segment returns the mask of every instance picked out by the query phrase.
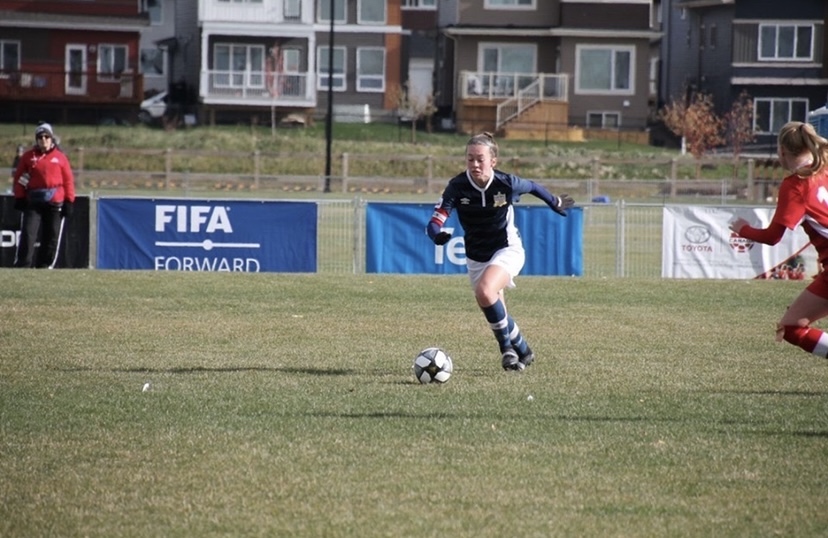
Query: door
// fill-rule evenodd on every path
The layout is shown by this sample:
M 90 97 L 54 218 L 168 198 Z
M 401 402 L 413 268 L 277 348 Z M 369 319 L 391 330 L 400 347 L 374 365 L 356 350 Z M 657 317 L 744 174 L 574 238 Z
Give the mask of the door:
M 434 61 L 431 59 L 418 58 L 420 59 L 411 59 L 409 63 L 409 75 L 408 79 L 409 87 L 408 89 L 410 101 L 424 104 L 428 101 L 434 99 L 433 84 L 432 80 L 434 71 Z
M 67 45 L 65 59 L 65 93 L 69 95 L 85 95 L 87 91 L 87 49 L 86 45 Z

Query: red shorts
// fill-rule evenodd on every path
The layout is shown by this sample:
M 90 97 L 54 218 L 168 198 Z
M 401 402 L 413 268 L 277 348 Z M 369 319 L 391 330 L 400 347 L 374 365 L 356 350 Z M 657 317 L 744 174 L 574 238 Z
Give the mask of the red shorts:
M 823 269 L 817 276 L 815 276 L 813 281 L 807 286 L 807 290 L 821 298 L 828 300 L 828 270 Z

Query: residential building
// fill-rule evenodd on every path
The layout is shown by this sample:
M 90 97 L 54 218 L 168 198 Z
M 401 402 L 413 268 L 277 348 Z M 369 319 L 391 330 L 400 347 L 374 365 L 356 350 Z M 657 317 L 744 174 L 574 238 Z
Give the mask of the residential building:
M 435 60 L 437 37 L 437 0 L 402 0 L 403 52 L 401 57 L 403 77 L 403 84 L 407 84 L 409 95 L 413 101 L 423 103 L 434 98 L 434 86 Z
M 147 13 L 149 20 L 149 26 L 141 31 L 139 57 L 139 71 L 143 75 L 145 96 L 168 91 L 176 79 L 171 64 L 171 50 L 177 42 L 175 38 L 175 0 L 141 0 L 142 7 L 141 11 Z
M 597 137 L 603 129 L 645 132 L 657 101 L 653 66 L 657 65 L 659 50 L 655 45 L 661 37 L 657 13 L 660 2 L 653 0 L 441 0 L 438 10 L 438 24 L 440 31 L 436 88 L 441 111 L 452 110 L 459 131 L 468 132 L 484 130 L 497 131 L 504 136 L 527 138 L 582 138 L 585 129 L 594 129 Z
M 711 95 L 718 114 L 725 114 L 744 90 L 754 101 L 753 127 L 759 145 L 773 150 L 780 127 L 790 120 L 807 121 L 808 112 L 825 105 L 828 94 L 828 52 L 825 29 L 828 18 L 828 3 L 821 0 L 665 0 L 663 19 L 666 38 L 662 42 L 664 60 L 660 83 L 662 104 L 678 99 L 685 99 L 695 91 Z
M 393 90 L 401 83 L 401 44 L 402 36 L 400 0 L 179 0 L 176 4 L 176 66 L 180 65 L 183 82 L 189 87 L 196 88 L 200 121 L 212 124 L 239 120 L 268 123 L 273 119 L 308 119 L 327 110 L 329 83 L 333 101 L 333 109 L 338 121 L 363 121 L 375 114 L 385 114 L 394 108 Z M 333 48 L 329 46 L 333 20 Z
M 141 31 L 149 26 L 149 18 L 136 0 L 90 0 L 82 2 L 56 2 L 29 0 L 0 1 L 0 121 L 29 122 L 47 120 L 55 123 L 127 121 L 135 116 L 143 96 L 143 78 L 139 69 L 139 46 Z

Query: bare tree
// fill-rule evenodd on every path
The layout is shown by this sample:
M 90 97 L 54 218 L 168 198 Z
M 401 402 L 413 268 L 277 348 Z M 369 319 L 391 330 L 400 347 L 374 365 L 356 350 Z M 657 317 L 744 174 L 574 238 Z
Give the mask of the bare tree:
M 689 100 L 673 100 L 661 110 L 660 115 L 666 126 L 675 134 L 682 137 L 687 150 L 696 158 L 696 173 L 698 179 L 701 174 L 701 160 L 705 153 L 711 149 L 724 143 L 725 139 L 722 134 L 724 130 L 724 120 L 715 114 L 712 96 L 697 91 Z
M 737 159 L 744 149 L 747 144 L 755 141 L 755 134 L 753 128 L 753 101 L 748 93 L 744 89 L 733 103 L 731 109 L 725 114 L 724 119 L 726 131 L 725 134 L 726 141 L 731 148 L 735 159 Z
M 431 118 L 437 110 L 435 103 L 437 96 L 433 94 L 419 97 L 411 94 L 409 80 L 403 86 L 395 89 L 392 94 L 396 103 L 396 107 L 398 114 L 401 119 L 406 119 L 411 121 L 411 142 L 416 144 L 416 126 L 418 121 L 422 119 L 426 119 L 426 130 L 431 133 Z
M 756 137 L 753 128 L 753 101 L 748 93 L 744 89 L 732 104 L 731 109 L 724 115 L 725 133 L 725 137 L 728 144 L 731 148 L 733 157 L 733 178 L 737 178 L 738 164 L 739 158 L 746 145 L 754 141 Z

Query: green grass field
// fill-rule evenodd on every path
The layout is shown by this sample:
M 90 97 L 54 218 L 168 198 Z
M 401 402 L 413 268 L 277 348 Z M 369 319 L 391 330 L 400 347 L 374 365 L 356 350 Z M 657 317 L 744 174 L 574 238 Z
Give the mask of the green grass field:
M 465 276 L 312 275 L 0 270 L 3 320 L 0 335 L 0 536 L 118 537 L 122 536 L 459 537 L 634 536 L 683 537 L 827 536 L 828 527 L 828 362 L 772 340 L 774 323 L 802 286 L 801 282 L 635 280 L 521 277 L 506 301 L 539 357 L 524 374 L 502 372 L 494 341 L 473 301 Z M 446 385 L 418 385 L 409 368 L 416 352 L 432 344 L 445 348 L 455 361 L 455 373 Z

